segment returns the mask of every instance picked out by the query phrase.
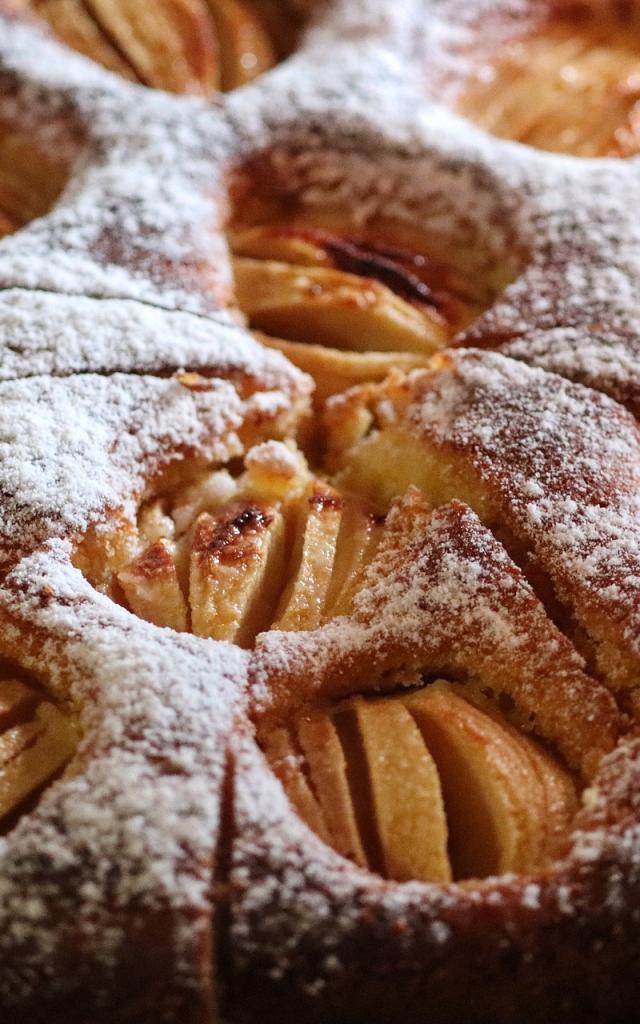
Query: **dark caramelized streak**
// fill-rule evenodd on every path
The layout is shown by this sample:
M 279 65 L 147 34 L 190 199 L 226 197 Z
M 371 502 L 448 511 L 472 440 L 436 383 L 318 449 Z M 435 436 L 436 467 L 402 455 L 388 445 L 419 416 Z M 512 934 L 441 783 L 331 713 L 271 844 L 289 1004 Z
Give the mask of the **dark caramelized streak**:
M 233 564 L 246 560 L 253 551 L 253 538 L 265 531 L 273 520 L 273 515 L 258 504 L 236 505 L 221 519 L 201 520 L 198 525 L 195 544 L 199 552 L 211 555 L 218 561 L 225 564 Z
M 324 240 L 322 244 L 336 269 L 362 276 L 373 278 L 387 287 L 401 298 L 439 309 L 442 303 L 432 289 L 415 274 L 403 268 L 389 255 L 373 246 L 332 238 Z
M 381 242 L 358 239 L 346 239 L 307 224 L 295 222 L 291 224 L 279 224 L 272 228 L 274 236 L 305 240 L 323 249 L 335 269 L 376 280 L 405 300 L 429 306 L 440 311 L 447 303 L 447 297 L 431 287 L 420 275 L 425 273 L 432 277 L 441 277 L 443 292 L 446 288 L 447 270 L 420 254 Z

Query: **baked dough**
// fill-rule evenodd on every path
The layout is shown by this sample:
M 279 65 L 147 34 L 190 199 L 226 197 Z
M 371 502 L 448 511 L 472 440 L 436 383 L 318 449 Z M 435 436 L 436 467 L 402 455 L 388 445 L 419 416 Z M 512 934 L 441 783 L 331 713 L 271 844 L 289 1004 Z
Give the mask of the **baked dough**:
M 14 11 L 2 18 L 0 85 L 0 210 L 6 208 L 0 267 L 0 1009 L 11 1024 L 159 1024 L 294 1020 L 521 1024 L 604 1024 L 633 1019 L 638 961 L 638 709 L 640 550 L 638 395 L 636 174 L 633 161 L 561 158 L 491 136 L 451 112 L 474 65 L 488 59 L 473 34 L 487 12 L 482 4 L 467 18 L 458 3 L 340 3 L 281 6 L 314 16 L 298 53 L 276 70 L 216 101 L 171 95 L 112 74 L 65 49 Z M 165 87 L 204 92 L 202 50 L 166 27 L 198 4 L 183 0 L 155 20 L 176 60 L 135 49 Z M 110 22 L 109 44 L 118 59 L 150 15 L 127 4 L 82 4 L 93 24 Z M 544 36 L 521 11 L 524 39 Z M 2 190 L 13 168 L 19 189 Z

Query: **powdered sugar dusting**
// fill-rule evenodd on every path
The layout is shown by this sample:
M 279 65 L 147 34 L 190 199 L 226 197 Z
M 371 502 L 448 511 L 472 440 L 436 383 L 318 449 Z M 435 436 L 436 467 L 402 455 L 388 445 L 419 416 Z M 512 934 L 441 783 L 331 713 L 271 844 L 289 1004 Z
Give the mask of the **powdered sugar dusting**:
M 496 355 L 465 352 L 451 358 L 451 369 L 439 376 L 418 375 L 415 379 L 415 401 L 407 415 L 414 428 L 463 473 L 471 473 L 503 521 L 533 549 L 540 564 L 553 580 L 559 597 L 567 602 L 587 632 L 604 647 L 599 668 L 614 684 L 634 684 L 637 669 L 639 625 L 637 615 L 640 586 L 640 556 L 638 478 L 640 439 L 636 422 L 619 406 L 599 394 Z M 533 499 L 531 481 L 543 492 Z M 612 660 L 611 648 L 619 652 Z
M 621 756 L 614 755 L 603 764 L 601 799 L 607 803 L 612 792 L 624 793 L 624 806 L 616 807 L 605 824 L 585 812 L 575 833 L 570 853 L 549 872 L 527 879 L 502 878 L 466 885 L 388 884 L 355 868 L 317 840 L 297 819 L 259 751 L 243 738 L 236 740 L 236 831 L 230 875 L 232 890 L 232 1005 L 241 1007 L 243 1014 L 281 1010 L 320 1016 L 326 1006 L 356 1003 L 362 1013 L 375 1005 L 382 1012 L 394 1013 L 396 985 L 400 985 L 413 1007 L 444 998 L 454 1013 L 471 992 L 479 1000 L 488 988 L 501 993 L 505 980 L 505 958 L 517 961 L 517 985 L 509 985 L 510 996 L 521 1014 L 540 981 L 540 973 L 549 955 L 549 932 L 564 936 L 553 948 L 554 961 L 566 962 L 567 978 L 574 971 L 571 935 L 581 935 L 588 946 L 596 974 L 604 968 L 607 946 L 617 937 L 632 935 L 635 927 L 632 909 L 619 898 L 638 886 L 637 830 L 626 813 L 638 772 L 638 745 Z M 453 987 L 442 988 L 443 970 L 447 977 L 465 977 L 464 997 Z M 609 895 L 595 924 L 592 917 L 600 885 Z M 597 1000 L 597 985 L 583 978 L 591 999 Z M 477 977 L 469 968 L 469 957 L 481 968 Z M 572 987 L 568 988 L 568 1006 L 578 1000 Z
M 224 212 L 219 206 L 221 173 L 231 146 L 224 118 L 213 103 L 176 97 L 127 84 L 19 23 L 3 23 L 5 65 L 2 73 L 12 85 L 0 102 L 0 116 L 22 124 L 23 110 L 30 109 L 34 135 L 46 146 L 51 105 L 80 129 L 84 139 L 82 159 L 78 158 L 71 183 L 51 213 L 0 243 L 0 280 L 7 286 L 75 293 L 81 280 L 83 294 L 140 299 L 170 308 L 192 309 L 198 312 L 221 308 L 229 298 L 231 274 L 225 242 L 218 229 Z
M 195 389 L 179 380 L 117 374 L 107 377 L 88 374 L 66 378 L 36 377 L 0 384 L 0 457 L 3 510 L 0 533 L 4 561 L 10 560 L 52 536 L 79 537 L 94 522 L 104 522 L 110 512 L 117 511 L 131 522 L 148 478 L 170 464 L 195 455 L 212 463 L 226 462 L 245 450 L 238 432 L 256 418 L 259 430 L 277 430 L 278 416 L 289 416 L 289 399 L 280 391 L 269 392 L 243 399 L 230 382 L 217 378 L 206 380 Z
M 381 214 L 425 226 L 446 245 L 466 253 L 473 273 L 493 274 L 501 298 L 457 343 L 500 348 L 512 358 L 462 352 L 435 375 L 416 375 L 405 425 L 490 491 L 490 507 L 530 546 L 598 650 L 592 666 L 617 687 L 637 686 L 639 653 L 638 431 L 619 405 L 545 371 L 577 379 L 636 409 L 639 242 L 636 162 L 574 161 L 489 138 L 443 107 L 437 82 L 462 65 L 474 20 L 493 5 L 417 0 L 401 4 L 340 0 L 319 14 L 300 53 L 258 83 L 218 103 L 171 97 L 124 83 L 19 23 L 3 21 L 0 117 L 20 123 L 69 159 L 70 184 L 53 212 L 1 243 L 0 538 L 11 571 L 0 590 L 0 614 L 5 648 L 81 711 L 85 733 L 77 768 L 49 790 L 38 808 L 0 843 L 0 988 L 5 1006 L 64 1007 L 65 1021 L 110 1021 L 134 1006 L 137 1020 L 197 1022 L 212 1019 L 212 888 L 218 842 L 229 845 L 227 992 L 231 1015 L 305 1020 L 338 1018 L 345 1005 L 362 1019 L 397 1015 L 398 991 L 419 1016 L 428 1005 L 461 1020 L 471 1005 L 488 1019 L 523 1019 L 538 1006 L 544 1020 L 589 1010 L 596 1019 L 628 1019 L 626 978 L 635 984 L 640 892 L 637 743 L 630 740 L 606 757 L 592 783 L 565 857 L 539 877 L 448 887 L 386 884 L 338 858 L 297 820 L 250 734 L 244 704 L 249 675 L 253 707 L 266 714 L 295 687 L 308 695 L 378 684 L 374 671 L 445 671 L 500 688 L 517 666 L 517 700 L 573 762 L 591 773 L 590 753 L 613 742 L 615 708 L 495 537 L 468 508 L 453 500 L 437 511 L 421 535 L 405 538 L 410 556 L 375 564 L 353 614 L 312 634 L 270 634 L 250 660 L 237 649 L 147 626 L 94 591 L 69 564 L 72 540 L 117 509 L 132 518 L 146 479 L 162 465 L 194 455 L 221 462 L 241 453 L 249 426 L 261 437 L 285 434 L 308 398 L 308 382 L 277 355 L 258 349 L 228 315 L 232 273 L 221 227 L 225 214 L 224 178 L 229 165 L 268 150 L 278 185 L 317 209 L 346 206 L 362 224 Z M 231 822 L 220 822 L 224 777 L 232 747 Z M 285 472 L 292 467 L 286 449 L 270 447 L 261 454 Z M 552 977 L 561 995 L 548 1013 L 539 983 Z M 199 369 L 208 383 L 171 374 Z M 516 0 L 506 5 L 515 19 L 525 6 Z
M 4 1006 L 20 1005 L 35 985 L 45 1007 L 80 990 L 84 1013 L 89 1012 L 88 992 L 97 1020 L 120 988 L 124 999 L 131 986 L 146 985 L 161 1020 L 173 1020 L 182 1013 L 204 1013 L 211 998 L 210 897 L 219 827 L 220 795 L 233 716 L 241 705 L 247 658 L 239 650 L 152 628 L 100 596 L 69 566 L 64 546 L 56 546 L 27 560 L 6 580 L 0 596 L 5 644 L 21 650 L 23 664 L 51 676 L 58 695 L 67 694 L 80 711 L 84 737 L 78 757 L 79 772 L 72 772 L 49 790 L 40 807 L 0 843 L 3 969 L 0 984 Z M 68 968 L 80 949 L 82 954 L 73 971 Z M 157 976 L 158 964 L 165 964 L 165 978 Z M 24 650 L 25 628 L 33 642 Z M 148 965 L 151 949 L 159 959 Z
M 253 697 L 261 713 L 288 712 L 293 702 L 336 698 L 355 691 L 383 689 L 438 675 L 471 681 L 479 688 L 489 688 L 493 694 L 507 693 L 518 708 L 520 721 L 557 745 L 571 764 L 589 771 L 616 740 L 618 715 L 611 697 L 584 674 L 582 661 L 566 638 L 550 622 L 528 583 L 499 543 L 467 507 L 456 501 L 431 514 L 417 495 L 410 494 L 392 509 L 387 526 L 388 534 L 365 577 L 363 589 L 356 595 L 352 618 L 336 620 L 317 632 L 290 634 L 269 633 L 259 640 L 252 669 Z
M 190 314 L 163 310 L 131 300 L 108 300 L 16 289 L 0 290 L 0 314 L 2 325 L 0 379 L 7 380 L 36 375 L 68 376 L 78 373 L 112 374 L 119 372 L 166 374 L 182 369 L 233 380 L 244 392 L 257 388 L 284 392 L 295 402 L 310 393 L 311 383 L 277 352 L 258 344 L 241 328 Z

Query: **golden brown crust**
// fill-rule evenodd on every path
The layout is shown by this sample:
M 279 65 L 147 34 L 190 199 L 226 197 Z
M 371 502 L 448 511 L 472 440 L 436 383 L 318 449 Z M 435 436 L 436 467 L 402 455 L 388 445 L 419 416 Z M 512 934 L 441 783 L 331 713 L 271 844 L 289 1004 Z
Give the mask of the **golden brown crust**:
M 0 246 L 0 493 L 0 639 L 4 729 L 0 749 L 39 737 L 42 721 L 69 712 L 82 723 L 78 752 L 65 732 L 35 809 L 15 789 L 0 853 L 0 1010 L 17 1020 L 210 1024 L 220 997 L 224 1020 L 421 1021 L 505 1024 L 554 1020 L 606 1024 L 633 1018 L 638 960 L 638 486 L 640 444 L 634 420 L 602 390 L 633 405 L 638 373 L 633 360 L 637 237 L 628 213 L 637 198 L 633 163 L 558 160 L 476 134 L 419 93 L 457 32 L 471 28 L 459 4 L 364 4 L 336 0 L 311 31 L 303 54 L 271 76 L 214 104 L 156 93 L 108 75 L 13 21 L 0 80 L 1 123 L 27 140 L 17 205 L 1 190 L 6 228 L 36 217 Z M 108 42 L 108 55 L 146 81 L 195 92 L 244 83 L 274 59 L 251 5 L 243 24 L 252 60 L 242 69 L 212 65 L 212 21 L 220 42 L 241 6 L 233 0 L 209 12 L 196 0 L 165 4 L 149 35 L 147 15 L 130 3 L 90 2 L 81 7 Z M 262 347 L 241 324 L 237 303 L 258 326 L 290 335 Z M 43 165 L 30 166 L 44 140 L 51 145 L 45 175 L 53 210 L 38 206 Z M 586 335 L 602 361 L 585 367 L 572 359 Z M 282 353 L 318 378 L 312 416 L 311 383 Z M 22 701 L 25 686 L 47 697 Z

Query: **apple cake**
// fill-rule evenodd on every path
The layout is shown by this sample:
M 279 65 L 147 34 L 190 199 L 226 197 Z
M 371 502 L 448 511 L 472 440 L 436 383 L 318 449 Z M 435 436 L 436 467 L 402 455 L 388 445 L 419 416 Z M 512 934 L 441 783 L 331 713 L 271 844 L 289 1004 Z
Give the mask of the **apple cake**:
M 617 1024 L 634 1020 L 640 953 L 640 378 L 640 230 L 635 221 L 639 59 L 636 3 L 460 0 L 263 0 L 3 0 L 0 12 L 0 1018 L 12 1024 L 283 1024 L 419 1024 Z

